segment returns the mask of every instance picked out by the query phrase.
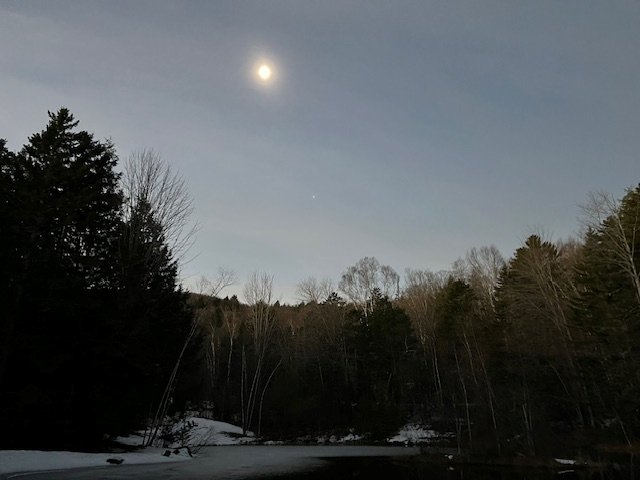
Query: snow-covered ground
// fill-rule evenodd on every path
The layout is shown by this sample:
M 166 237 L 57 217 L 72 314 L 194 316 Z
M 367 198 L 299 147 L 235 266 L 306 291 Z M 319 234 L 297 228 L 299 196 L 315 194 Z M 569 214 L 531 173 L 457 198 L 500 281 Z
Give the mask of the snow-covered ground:
M 348 444 L 360 441 L 366 438 L 362 435 L 357 435 L 352 432 L 344 436 L 338 436 L 334 435 L 328 436 L 319 436 L 316 440 L 318 444 Z
M 15 472 L 51 470 L 79 468 L 84 467 L 109 466 L 108 459 L 123 460 L 122 464 L 130 465 L 156 463 L 167 463 L 187 460 L 191 458 L 185 452 L 167 457 L 162 456 L 164 449 L 153 448 L 138 452 L 118 454 L 100 453 L 87 453 L 60 451 L 61 452 L 12 450 L 0 451 L 0 474 Z
M 418 453 L 413 449 L 400 449 L 396 447 L 383 447 L 349 446 L 343 445 L 365 440 L 363 436 L 352 432 L 344 436 L 326 436 L 317 438 L 318 447 L 281 446 L 282 442 L 270 441 L 259 447 L 227 448 L 232 446 L 254 444 L 256 440 L 252 433 L 244 436 L 241 428 L 224 422 L 195 417 L 188 417 L 174 425 L 173 429 L 176 439 L 168 448 L 172 449 L 188 445 L 196 454 L 196 458 L 173 470 L 185 472 L 185 478 L 197 478 L 198 472 L 214 470 L 233 476 L 261 473 L 263 469 L 282 471 L 292 468 L 308 468 L 318 463 L 320 457 L 347 456 L 374 456 Z M 168 457 L 161 455 L 167 448 L 147 448 L 141 451 L 120 454 L 64 452 L 18 451 L 0 451 L 0 478 L 9 473 L 77 469 L 88 467 L 109 467 L 101 471 L 101 476 L 113 468 L 120 473 L 127 471 L 129 466 L 135 470 L 137 465 L 147 464 L 144 471 L 153 473 L 165 479 L 167 468 L 164 464 L 171 462 L 183 462 L 191 459 L 185 449 Z M 413 445 L 436 440 L 448 436 L 420 425 L 408 424 L 387 441 L 392 444 Z M 143 431 L 132 435 L 116 438 L 119 443 L 132 446 L 142 446 L 144 442 Z M 81 476 L 76 477 L 67 472 L 64 478 L 85 478 L 82 469 L 72 474 Z M 108 459 L 122 460 L 121 465 L 113 465 L 107 462 Z M 207 448 L 211 446 L 220 448 Z
M 127 465 L 126 458 L 123 464 L 100 469 L 77 469 L 58 471 L 53 475 L 49 472 L 28 476 L 33 480 L 54 478 L 58 480 L 132 479 L 141 480 L 199 480 L 249 478 L 272 474 L 279 474 L 307 470 L 319 467 L 326 462 L 321 459 L 337 457 L 388 456 L 413 455 L 420 451 L 416 448 L 351 446 L 233 446 L 205 447 L 190 461 L 169 464 Z M 21 471 L 35 470 L 23 464 Z M 13 476 L 3 477 L 0 473 L 0 478 L 13 478 Z
M 193 446 L 211 446 L 234 445 L 253 443 L 256 440 L 252 432 L 247 432 L 246 437 L 243 433 L 242 428 L 228 423 L 203 418 L 193 417 L 188 417 L 185 421 L 176 425 L 175 430 L 180 430 L 184 425 L 188 431 L 186 440 L 188 445 Z M 176 442 L 172 446 L 180 447 L 181 440 Z
M 184 449 L 177 454 L 173 453 L 167 457 L 162 455 L 168 448 L 147 448 L 142 451 L 118 454 L 100 453 L 27 451 L 0 451 L 0 475 L 10 473 L 30 471 L 43 471 L 103 466 L 113 466 L 107 460 L 114 459 L 124 465 L 134 465 L 183 461 L 191 458 Z M 174 425 L 173 432 L 183 432 L 177 435 L 178 439 L 167 447 L 172 450 L 187 445 L 196 450 L 203 446 L 235 445 L 246 444 L 256 440 L 250 431 L 248 436 L 243 436 L 241 428 L 224 422 L 194 417 L 188 417 Z M 144 444 L 144 432 L 138 432 L 131 435 L 116 438 L 116 441 L 124 445 L 140 447 Z
M 233 445 L 253 443 L 256 440 L 252 432 L 248 432 L 248 436 L 244 436 L 241 428 L 228 423 L 202 418 L 190 416 L 176 423 L 173 428 L 174 435 L 178 438 L 168 446 L 171 448 L 175 448 L 187 445 L 191 447 Z M 116 438 L 116 441 L 122 444 L 132 446 L 142 446 L 144 441 L 143 432 L 139 432 L 136 434 Z

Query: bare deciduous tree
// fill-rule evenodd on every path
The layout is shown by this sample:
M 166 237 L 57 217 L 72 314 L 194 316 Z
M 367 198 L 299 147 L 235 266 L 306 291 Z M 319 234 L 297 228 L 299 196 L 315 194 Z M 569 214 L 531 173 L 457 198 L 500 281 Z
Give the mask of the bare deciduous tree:
M 459 258 L 452 264 L 451 271 L 453 278 L 461 280 L 469 284 L 473 289 L 479 301 L 481 308 L 489 312 L 495 312 L 495 290 L 497 286 L 501 270 L 505 267 L 506 263 L 504 258 L 496 246 L 492 245 L 478 248 L 474 247 L 467 252 L 464 258 Z
M 632 203 L 627 211 L 623 211 L 621 202 L 614 198 L 611 194 L 603 192 L 593 192 L 589 194 L 587 203 L 582 206 L 584 225 L 589 229 L 601 232 L 607 248 L 616 264 L 625 272 L 634 289 L 637 302 L 640 306 L 640 272 L 636 264 L 638 238 L 640 234 L 640 203 L 636 202 Z M 633 194 L 633 190 L 628 190 L 627 195 Z
M 228 311 L 216 310 L 211 302 L 207 302 L 206 306 L 199 308 L 196 312 L 196 320 L 205 330 L 208 336 L 209 343 L 207 353 L 207 367 L 211 380 L 215 379 L 218 361 L 217 356 L 218 348 L 221 344 L 222 340 L 218 334 L 219 330 L 216 326 L 217 321 L 221 320 L 224 327 L 227 331 L 229 335 L 229 352 L 227 364 L 227 382 L 229 381 L 230 373 L 230 367 L 234 341 L 237 334 L 238 323 L 237 316 L 235 311 Z M 212 281 L 202 275 L 196 283 L 196 290 L 199 295 L 205 295 L 213 298 L 218 297 L 223 290 L 236 282 L 236 275 L 231 269 L 224 267 L 219 267 L 216 276 Z M 216 318 L 216 315 L 221 315 L 223 318 Z
M 201 276 L 196 283 L 196 287 L 197 293 L 213 297 L 217 297 L 224 289 L 235 284 L 237 280 L 236 274 L 232 269 L 225 267 L 219 267 L 216 275 L 212 281 L 205 276 Z
M 142 150 L 130 156 L 125 165 L 121 183 L 125 199 L 124 210 L 124 217 L 127 222 L 136 219 L 135 213 L 144 205 L 148 208 L 148 214 L 161 228 L 162 239 L 157 239 L 167 243 L 174 260 L 181 261 L 191 245 L 193 236 L 198 228 L 194 225 L 190 225 L 189 218 L 193 210 L 192 201 L 183 178 L 172 170 L 169 164 L 161 158 L 159 154 L 152 150 Z M 134 236 L 128 241 L 137 241 Z
M 169 260 L 180 263 L 189 247 L 196 226 L 189 227 L 189 218 L 192 211 L 192 202 L 183 179 L 179 174 L 173 172 L 168 164 L 154 150 L 144 150 L 132 155 L 126 163 L 121 180 L 121 187 L 124 195 L 123 216 L 126 226 L 123 238 L 124 243 L 121 252 L 136 252 L 148 271 Z M 153 443 L 167 411 L 184 354 L 198 327 L 198 323 L 195 318 L 185 339 L 152 421 L 151 434 L 147 441 L 149 445 Z M 123 261 L 123 268 L 128 268 L 128 263 Z
M 478 248 L 473 248 L 467 252 L 466 261 L 469 267 L 469 283 L 480 299 L 482 307 L 491 312 L 495 312 L 495 291 L 499 280 L 500 274 L 506 263 L 504 258 L 496 246 L 492 245 Z
M 438 341 L 436 333 L 438 324 L 438 317 L 436 309 L 437 296 L 452 276 L 449 272 L 433 272 L 426 270 L 417 270 L 407 269 L 405 273 L 405 287 L 400 302 L 411 320 L 415 334 L 421 346 L 425 367 L 431 367 L 434 385 L 438 399 L 442 402 L 442 381 L 440 371 L 438 355 Z
M 275 371 L 281 363 L 279 362 L 268 377 L 267 381 L 263 382 L 263 373 L 267 357 L 269 345 L 276 328 L 275 315 L 275 308 L 272 302 L 273 284 L 273 276 L 265 273 L 253 273 L 249 278 L 243 289 L 245 300 L 249 306 L 249 316 L 248 323 L 252 336 L 255 359 L 255 366 L 249 383 L 248 378 L 248 369 L 245 350 L 243 346 L 242 365 L 241 399 L 242 407 L 242 427 L 245 434 L 252 424 L 256 407 L 258 400 L 260 411 L 265 392 Z
M 391 266 L 387 265 L 383 265 L 380 267 L 381 285 L 381 290 L 384 295 L 390 298 L 398 298 L 400 293 L 400 277 L 397 273 Z
M 304 303 L 320 303 L 326 300 L 334 290 L 334 285 L 331 279 L 327 278 L 324 278 L 320 280 L 314 277 L 309 277 L 298 283 L 296 290 L 297 299 Z
M 383 295 L 389 297 L 398 296 L 399 284 L 399 276 L 392 267 L 385 265 L 381 266 L 376 257 L 365 257 L 357 261 L 355 265 L 348 267 L 343 274 L 339 284 L 339 288 L 356 307 L 361 308 L 366 316 L 374 309 L 373 294 L 376 289 Z

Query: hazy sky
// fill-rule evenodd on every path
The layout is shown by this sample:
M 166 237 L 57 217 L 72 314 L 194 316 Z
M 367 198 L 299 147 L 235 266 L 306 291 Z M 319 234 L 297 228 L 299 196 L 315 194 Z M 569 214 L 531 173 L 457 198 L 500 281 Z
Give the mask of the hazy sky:
M 227 265 L 243 280 L 255 269 L 274 274 L 277 296 L 291 301 L 296 282 L 309 275 L 338 279 L 343 270 L 364 256 L 375 256 L 401 273 L 405 267 L 443 269 L 473 246 L 496 244 L 506 257 L 538 226 L 557 239 L 578 230 L 579 207 L 590 190 L 605 190 L 618 196 L 640 181 L 640 1 L 417 1 L 413 2 L 287 1 L 14 1 L 0 0 L 0 135 L 15 150 L 47 123 L 46 112 L 66 105 L 87 130 L 113 141 L 122 160 L 141 148 L 154 148 L 184 176 L 195 203 L 194 219 L 201 227 L 182 273 L 188 286 L 200 275 L 214 276 L 218 266 Z M 259 58 L 269 58 L 277 72 L 271 85 L 257 85 L 253 70 Z

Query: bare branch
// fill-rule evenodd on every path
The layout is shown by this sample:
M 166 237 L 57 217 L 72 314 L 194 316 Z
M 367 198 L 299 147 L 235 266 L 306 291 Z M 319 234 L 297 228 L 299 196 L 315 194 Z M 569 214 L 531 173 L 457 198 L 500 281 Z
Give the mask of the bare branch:
M 636 239 L 640 231 L 640 209 L 636 207 L 623 219 L 622 204 L 610 194 L 603 192 L 591 192 L 588 196 L 587 204 L 581 206 L 583 217 L 582 221 L 588 230 L 599 232 L 613 260 L 627 275 L 635 291 L 636 300 L 640 305 L 640 272 L 636 266 L 635 257 Z M 631 195 L 633 190 L 628 190 L 626 194 Z
M 328 278 L 324 278 L 320 281 L 314 277 L 309 277 L 298 283 L 296 290 L 297 299 L 304 303 L 320 303 L 326 300 L 334 290 L 334 286 L 332 280 Z
M 375 257 L 365 257 L 357 261 L 355 265 L 348 267 L 344 273 L 338 286 L 351 302 L 359 308 L 363 309 L 365 315 L 373 309 L 372 299 L 374 290 L 378 289 L 383 295 L 389 297 L 398 296 L 399 292 L 399 276 L 392 267 L 385 265 L 381 265 Z
M 235 284 L 237 280 L 235 273 L 233 270 L 226 267 L 219 267 L 216 277 L 212 280 L 210 280 L 203 275 L 196 283 L 196 287 L 197 293 L 208 295 L 212 297 L 218 297 L 221 292 L 226 288 Z
M 143 204 L 149 206 L 149 214 L 161 228 L 164 240 L 167 244 L 174 259 L 181 262 L 192 244 L 194 235 L 197 230 L 197 225 L 189 226 L 189 218 L 193 211 L 192 202 L 183 178 L 178 174 L 173 172 L 167 162 L 163 160 L 158 153 L 152 150 L 143 150 L 130 156 L 125 165 L 121 182 L 125 198 L 125 220 L 131 220 L 136 210 Z

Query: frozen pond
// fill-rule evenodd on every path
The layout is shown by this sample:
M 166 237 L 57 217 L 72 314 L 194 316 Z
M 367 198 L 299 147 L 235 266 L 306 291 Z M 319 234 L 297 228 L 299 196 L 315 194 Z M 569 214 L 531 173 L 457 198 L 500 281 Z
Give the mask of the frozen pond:
M 418 448 L 355 446 L 221 446 L 203 448 L 194 459 L 179 462 L 138 465 L 122 465 L 16 474 L 5 476 L 0 475 L 0 479 L 19 478 L 69 480 L 123 480 L 127 479 L 154 480 L 172 479 L 189 480 L 220 480 L 224 479 L 249 480 L 351 480 L 355 479 L 370 480 L 535 480 L 622 480 L 640 478 L 632 458 L 621 458 L 617 468 L 604 471 L 582 469 L 571 465 L 561 465 L 554 468 L 532 468 L 500 467 L 484 465 L 458 465 L 443 463 L 427 463 L 422 459 L 406 458 L 420 453 Z
M 533 467 L 524 468 L 469 465 L 428 464 L 420 461 L 408 461 L 404 459 L 379 457 L 367 458 L 337 458 L 329 460 L 325 465 L 313 470 L 287 474 L 269 478 L 269 480 L 351 480 L 355 479 L 370 480 L 382 479 L 387 480 L 634 480 L 638 478 L 637 472 L 627 466 L 618 470 L 601 471 L 582 469 L 537 468 Z
M 358 446 L 226 446 L 203 448 L 193 460 L 183 462 L 143 465 L 122 465 L 49 472 L 39 472 L 27 476 L 31 479 L 64 479 L 87 480 L 114 479 L 167 480 L 171 479 L 190 480 L 240 479 L 257 478 L 265 476 L 279 476 L 311 471 L 315 469 L 332 468 L 332 464 L 325 459 L 351 457 L 385 457 L 414 455 L 419 452 L 418 448 Z M 25 478 L 25 474 L 19 474 L 21 478 Z

